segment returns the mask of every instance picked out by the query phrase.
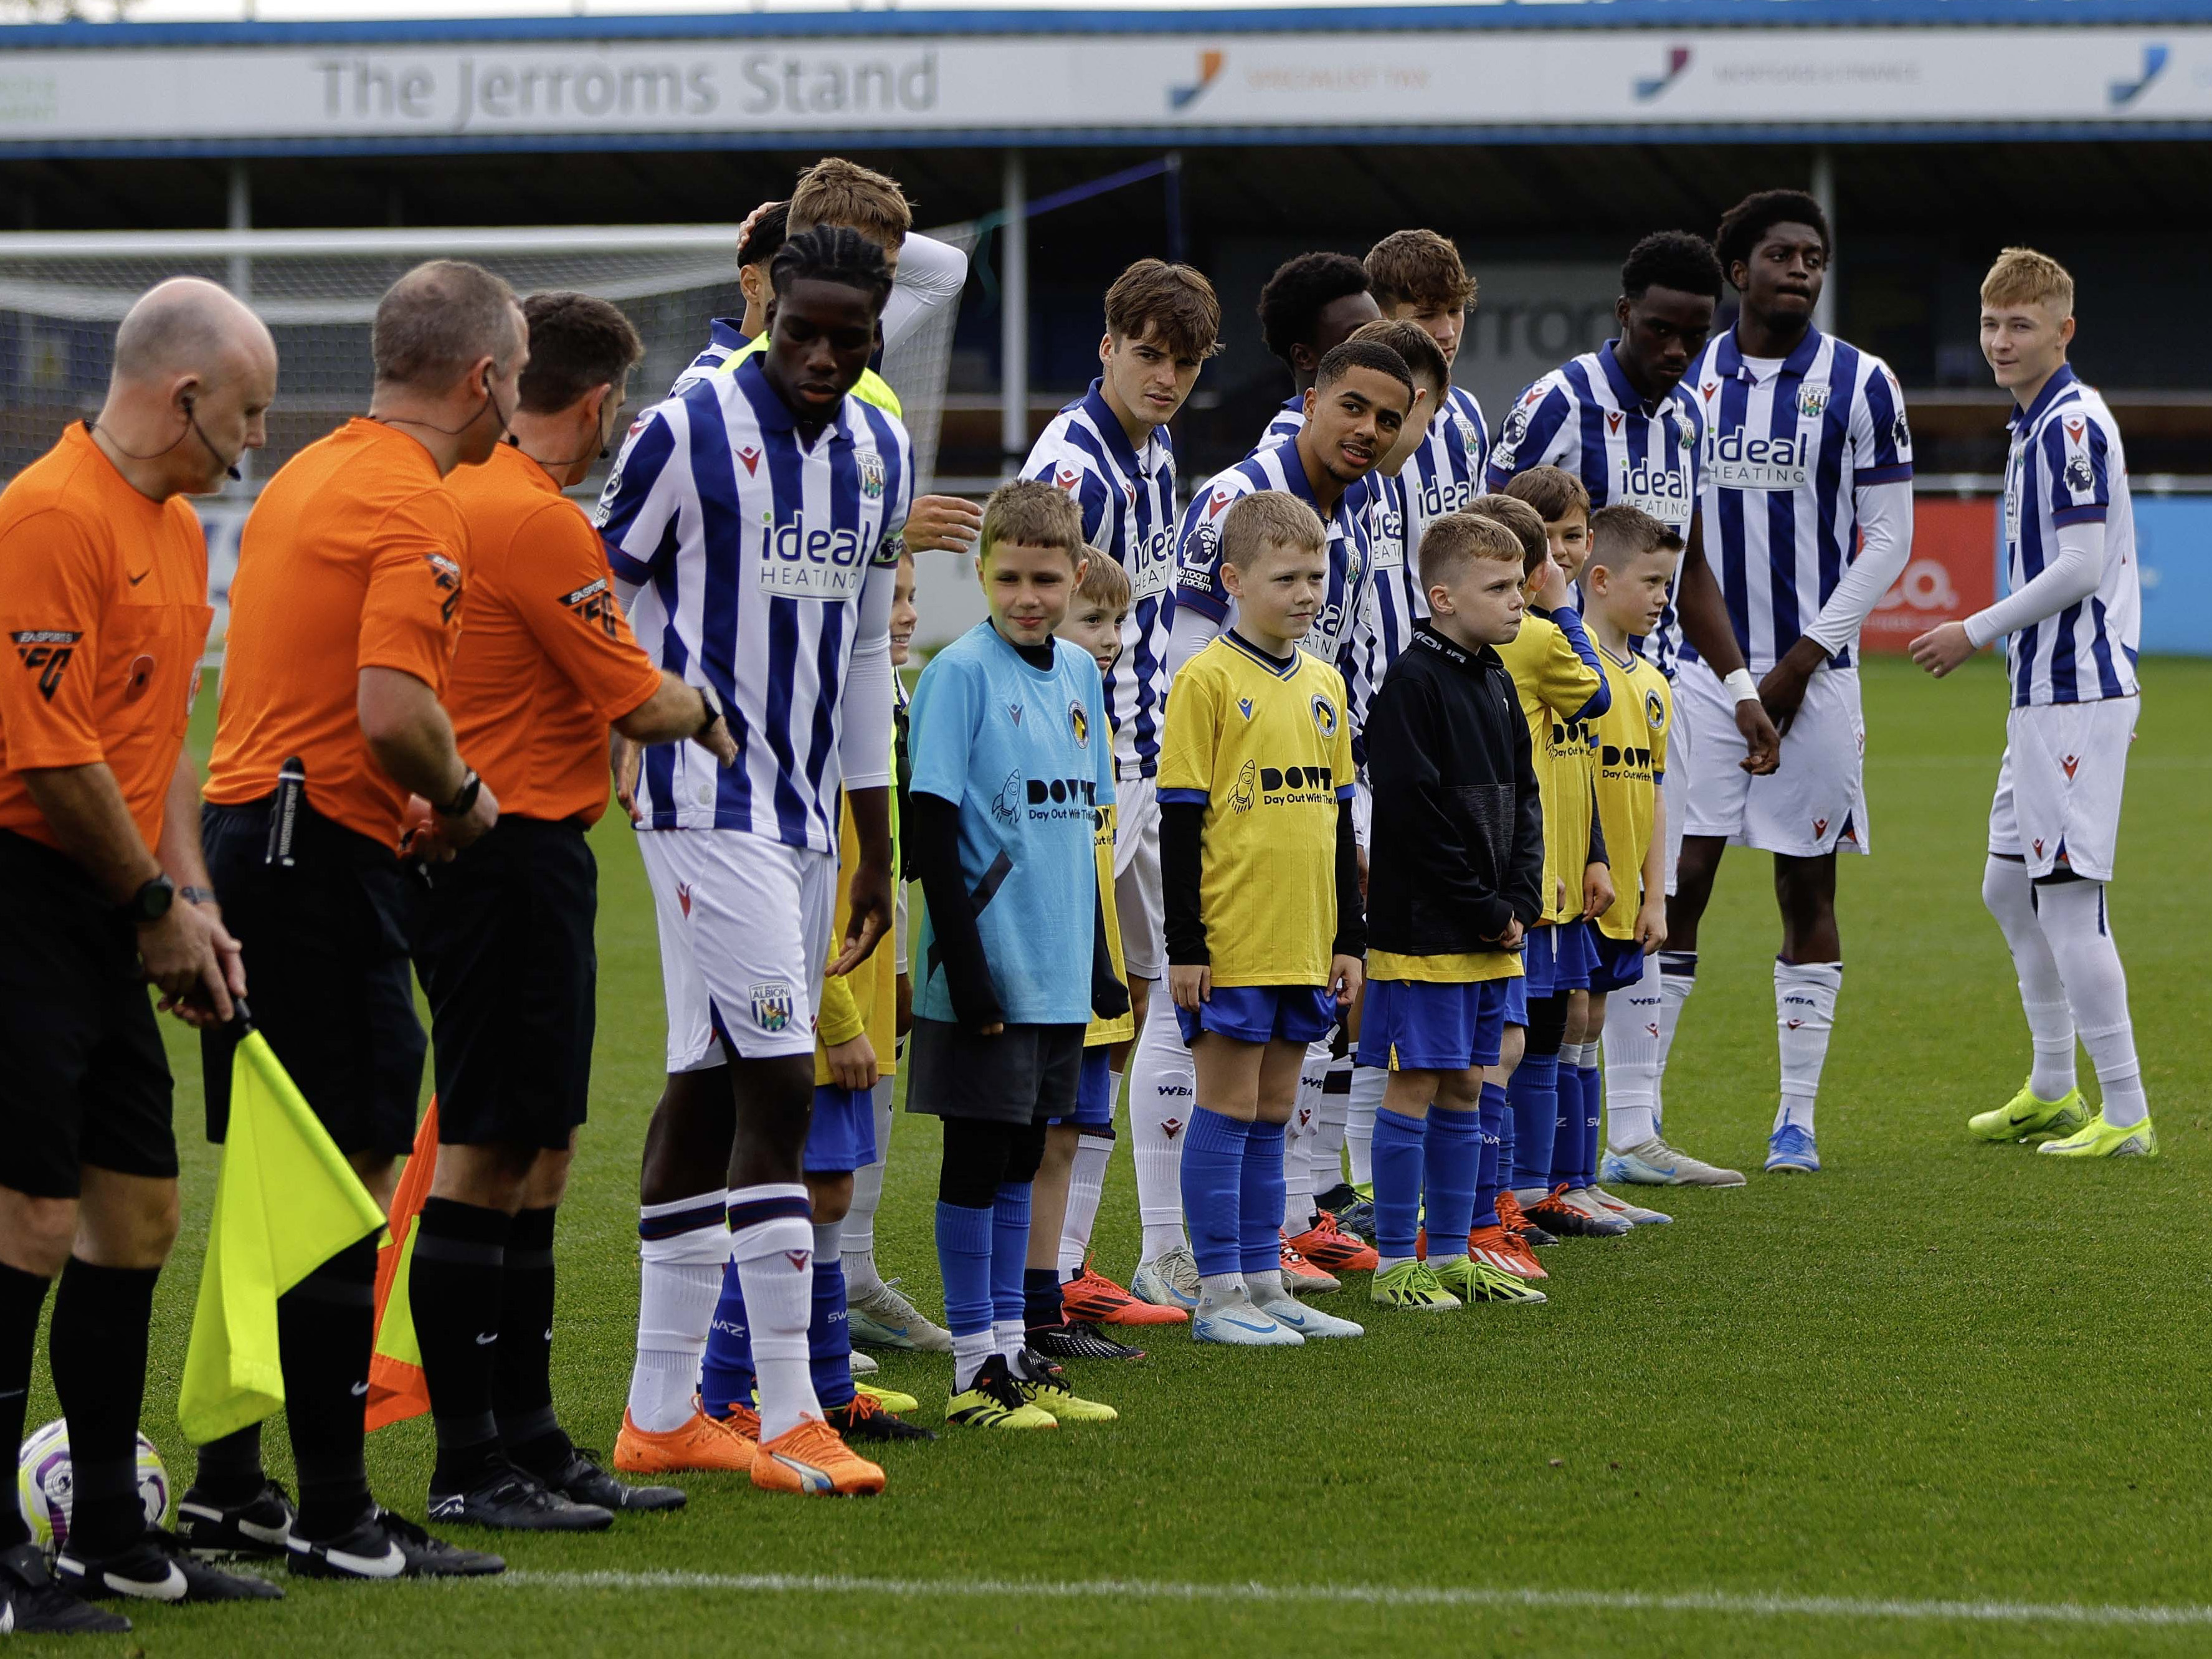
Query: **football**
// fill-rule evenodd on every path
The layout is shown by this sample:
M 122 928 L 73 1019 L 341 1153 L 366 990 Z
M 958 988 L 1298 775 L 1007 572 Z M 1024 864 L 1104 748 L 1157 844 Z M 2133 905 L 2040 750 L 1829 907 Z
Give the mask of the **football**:
M 19 1498 L 23 1516 L 41 1545 L 57 1553 L 67 1541 L 73 1497 L 73 1479 L 66 1421 L 57 1419 L 24 1438 L 19 1460 Z M 170 1515 L 172 1496 L 169 1478 L 158 1449 L 142 1431 L 137 1437 L 137 1485 L 149 1525 L 165 1525 Z

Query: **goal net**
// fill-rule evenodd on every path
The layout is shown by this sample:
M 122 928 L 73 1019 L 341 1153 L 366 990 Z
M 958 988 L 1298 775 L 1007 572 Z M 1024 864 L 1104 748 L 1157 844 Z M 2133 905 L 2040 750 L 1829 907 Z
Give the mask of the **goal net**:
M 281 369 L 266 448 L 245 460 L 246 482 L 198 504 L 210 532 L 210 581 L 220 610 L 234 558 L 237 531 L 255 489 L 296 452 L 368 407 L 371 391 L 370 328 L 380 295 L 404 271 L 428 258 L 465 258 L 499 273 L 521 295 L 548 289 L 577 289 L 617 302 L 640 331 L 646 355 L 630 385 L 634 409 L 655 402 L 706 342 L 709 318 L 742 314 L 733 224 L 648 227 L 568 226 L 458 229 L 0 234 L 0 483 L 45 453 L 70 422 L 96 412 L 106 390 L 117 325 L 136 299 L 157 282 L 182 274 L 211 278 L 249 301 L 275 333 Z M 957 307 L 939 307 L 887 356 L 882 371 L 899 392 L 915 444 L 918 483 L 933 479 Z M 972 225 L 955 225 L 927 233 L 969 251 L 975 240 Z M 586 500 L 597 492 L 605 464 L 574 493 Z

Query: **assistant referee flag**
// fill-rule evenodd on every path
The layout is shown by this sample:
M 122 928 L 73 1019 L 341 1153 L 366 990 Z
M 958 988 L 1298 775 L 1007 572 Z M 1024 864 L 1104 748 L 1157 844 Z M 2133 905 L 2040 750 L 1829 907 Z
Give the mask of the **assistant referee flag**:
M 249 1030 L 234 1051 L 231 1109 L 178 1410 L 179 1423 L 192 1443 L 202 1444 L 262 1420 L 286 1401 L 277 1332 L 277 1299 L 338 1251 L 384 1227 L 383 1213 L 258 1033 Z

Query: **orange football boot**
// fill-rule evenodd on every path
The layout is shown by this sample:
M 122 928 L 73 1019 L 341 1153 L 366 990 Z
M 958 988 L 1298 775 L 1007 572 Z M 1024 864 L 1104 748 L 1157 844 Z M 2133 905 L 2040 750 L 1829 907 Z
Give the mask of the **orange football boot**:
M 883 1492 L 885 1479 L 883 1468 L 855 1454 L 824 1420 L 809 1417 L 775 1438 L 760 1443 L 751 1464 L 752 1484 L 762 1490 L 806 1495 L 874 1495 Z
M 1333 1214 L 1321 1211 L 1316 1224 L 1288 1240 L 1289 1244 L 1308 1261 L 1332 1274 L 1348 1271 L 1373 1272 L 1379 1265 L 1378 1251 L 1341 1230 Z
M 1500 1224 L 1476 1228 L 1468 1236 L 1468 1252 L 1470 1257 L 1521 1279 L 1540 1279 L 1548 1278 L 1547 1273 L 1520 1237 Z
M 753 1468 L 759 1419 L 750 1412 L 742 1410 L 726 1421 L 707 1417 L 695 1398 L 694 1415 L 675 1430 L 656 1433 L 639 1429 L 627 1410 L 612 1455 L 615 1469 L 630 1474 L 658 1474 L 689 1472 L 744 1473 Z
M 1079 1275 L 1062 1286 L 1064 1316 L 1070 1322 L 1087 1322 L 1103 1325 L 1143 1326 L 1187 1322 L 1189 1315 L 1181 1308 L 1158 1306 L 1139 1300 L 1115 1282 L 1097 1272 L 1086 1259 Z
M 1341 1283 L 1330 1273 L 1309 1261 L 1285 1237 L 1279 1245 L 1279 1267 L 1284 1286 L 1294 1295 L 1325 1294 L 1341 1290 Z

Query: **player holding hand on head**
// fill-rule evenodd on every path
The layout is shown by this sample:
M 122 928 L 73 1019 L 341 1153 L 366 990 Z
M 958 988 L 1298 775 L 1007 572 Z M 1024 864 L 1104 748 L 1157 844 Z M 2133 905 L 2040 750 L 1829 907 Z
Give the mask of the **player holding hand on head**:
M 2136 670 L 2142 602 L 2128 475 L 2119 429 L 2100 394 L 2079 381 L 2065 359 L 2075 331 L 2074 281 L 2061 264 L 2032 249 L 2011 248 L 2002 253 L 1981 287 L 1981 345 L 1997 382 L 2014 394 L 2004 518 L 2008 594 L 1966 622 L 1946 623 L 1911 642 L 1914 660 L 1940 678 L 1995 639 L 2008 637 L 2008 737 L 1991 812 L 1983 895 L 2013 955 L 2034 1054 L 2032 1074 L 2009 1103 L 1971 1119 L 1973 1133 L 1996 1141 L 2051 1136 L 2039 1150 L 2062 1157 L 2156 1156 L 2158 1146 L 2136 1055 L 2123 969 L 2110 928 L 2105 890 L 2113 875 L 2125 766 L 2141 703 Z M 2101 1110 L 2091 1116 L 2074 1079 L 2076 1036 L 2094 1064 L 2103 1094 Z
M 1911 450 L 1900 389 L 1886 363 L 1812 326 L 1831 251 L 1827 222 L 1817 201 L 1797 191 L 1765 191 L 1745 198 L 1721 221 L 1716 251 L 1742 307 L 1735 325 L 1708 345 L 1685 378 L 1708 422 L 1701 516 L 1735 635 L 1784 745 L 1779 770 L 1755 776 L 1742 767 L 1746 746 L 1721 685 L 1703 673 L 1678 678 L 1682 728 L 1681 854 L 1660 966 L 1668 1033 L 1694 985 L 1699 925 L 1725 848 L 1731 841 L 1771 853 L 1784 934 L 1773 975 L 1782 1089 L 1765 1168 L 1771 1172 L 1818 1172 L 1814 1110 L 1844 971 L 1834 908 L 1837 853 L 1869 851 L 1856 650 L 1864 618 L 1903 571 L 1912 538 Z
M 743 319 L 712 319 L 709 343 L 670 389 L 674 398 L 702 374 L 728 368 L 763 349 L 770 298 L 769 263 L 787 236 L 822 227 L 852 228 L 880 249 L 896 283 L 880 319 L 876 352 L 886 352 L 944 306 L 957 306 L 967 275 L 967 256 L 959 249 L 912 231 L 912 209 L 896 179 L 834 155 L 803 169 L 789 202 L 760 204 L 739 228 L 740 284 L 747 302 Z M 904 535 L 910 550 L 966 551 L 973 546 L 981 512 L 973 503 L 952 496 L 921 496 L 915 499 Z M 898 418 L 903 411 L 896 392 L 873 368 L 866 368 L 854 394 Z

